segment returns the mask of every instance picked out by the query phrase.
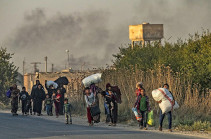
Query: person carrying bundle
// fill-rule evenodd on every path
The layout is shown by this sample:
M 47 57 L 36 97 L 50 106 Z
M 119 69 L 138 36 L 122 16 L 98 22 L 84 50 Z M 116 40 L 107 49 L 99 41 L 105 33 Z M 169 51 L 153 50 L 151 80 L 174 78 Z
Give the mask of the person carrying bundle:
M 108 91 L 108 95 L 107 95 L 110 100 L 109 110 L 111 122 L 109 125 L 110 126 L 116 126 L 117 120 L 117 115 L 118 117 L 117 112 L 118 114 L 117 108 L 117 104 L 116 100 L 117 100 L 115 95 L 113 93 L 111 89 L 111 87 Z
M 92 90 L 88 87 L 86 87 L 84 93 L 85 91 L 85 99 L 87 106 L 87 117 L 89 124 L 89 126 L 93 126 L 94 122 L 94 116 L 98 116 L 100 113 L 99 106 L 97 105 L 95 96 L 93 92 L 90 91 Z
M 172 111 L 167 112 L 167 113 L 162 113 L 162 110 L 160 110 L 160 113 L 159 118 L 160 116 L 159 121 L 159 131 L 162 131 L 162 127 L 163 121 L 165 117 L 166 114 L 168 115 L 168 122 L 169 124 L 168 129 L 171 133 L 172 131 L 171 127 L 172 129 Z M 164 88 L 168 90 L 169 89 L 169 85 L 167 83 L 163 85 L 163 89 Z M 171 92 L 169 91 L 171 94 L 173 98 L 172 103 L 173 107 L 175 103 L 175 100 Z M 163 101 L 161 100 L 159 101 L 157 102 L 160 103 Z

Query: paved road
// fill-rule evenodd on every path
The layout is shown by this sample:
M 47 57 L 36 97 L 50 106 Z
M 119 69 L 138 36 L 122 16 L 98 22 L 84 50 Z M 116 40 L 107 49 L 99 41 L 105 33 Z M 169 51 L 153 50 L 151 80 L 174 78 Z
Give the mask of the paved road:
M 0 139 L 14 139 L 35 138 L 58 139 L 129 139 L 133 139 L 137 138 L 142 139 L 180 139 L 178 138 L 185 139 L 192 138 L 194 137 L 176 135 L 172 134 L 160 133 L 149 131 L 144 131 L 136 130 L 132 128 L 120 127 L 105 127 L 98 125 L 91 127 L 87 126 L 85 119 L 79 120 L 79 118 L 73 118 L 74 125 L 66 125 L 62 122 L 63 120 L 63 116 L 58 119 L 54 117 L 40 116 L 42 117 L 34 116 L 23 116 L 21 115 L 14 117 L 9 113 L 2 112 L 0 115 Z

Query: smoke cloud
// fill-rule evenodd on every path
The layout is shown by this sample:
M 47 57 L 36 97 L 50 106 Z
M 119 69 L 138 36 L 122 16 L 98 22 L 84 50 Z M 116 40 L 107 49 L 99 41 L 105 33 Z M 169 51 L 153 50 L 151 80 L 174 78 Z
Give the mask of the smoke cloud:
M 134 6 L 133 10 L 134 14 L 132 19 L 130 20 L 134 23 L 131 24 L 138 24 L 143 22 L 156 23 L 160 23 L 164 24 L 164 36 L 167 41 L 170 37 L 172 38 L 168 41 L 170 41 L 174 42 L 175 41 L 179 38 L 185 39 L 189 37 L 189 34 L 193 34 L 197 32 L 202 32 L 204 28 L 205 30 L 211 28 L 211 20 L 210 16 L 211 10 L 211 1 L 209 0 L 155 0 L 141 0 Z
M 35 9 L 30 13 L 25 15 L 23 23 L 14 32 L 7 41 L 6 46 L 10 48 L 11 51 L 15 53 L 14 60 L 17 66 L 21 66 L 23 58 L 24 56 L 28 64 L 37 61 L 43 62 L 45 56 L 48 56 L 50 63 L 54 63 L 55 67 L 59 70 L 64 69 L 66 63 L 67 66 L 67 54 L 65 51 L 67 48 L 70 52 L 70 66 L 74 69 L 80 69 L 81 65 L 85 62 L 86 68 L 97 67 L 101 67 L 111 63 L 112 55 L 118 52 L 118 47 L 125 46 L 130 42 L 128 35 L 128 25 L 136 24 L 140 24 L 144 22 L 148 22 L 152 24 L 164 24 L 164 40 L 174 42 L 179 38 L 186 39 L 188 35 L 197 32 L 202 32 L 203 29 L 211 29 L 211 20 L 210 16 L 211 10 L 211 0 L 134 0 L 133 2 L 125 0 L 119 0 L 117 5 L 116 1 L 108 1 L 111 5 L 107 6 L 104 4 L 99 2 L 96 4 L 100 10 L 96 10 L 97 8 L 90 9 L 84 12 L 78 12 L 66 14 L 59 13 L 53 16 L 47 16 L 43 9 Z M 42 71 L 44 69 L 44 65 L 40 65 Z
M 84 62 L 87 68 L 104 66 L 107 63 L 111 63 L 111 57 L 108 57 L 108 55 L 112 55 L 110 51 L 114 52 L 115 50 L 112 50 L 114 47 L 111 41 L 112 40 L 108 26 L 109 13 L 102 11 L 90 11 L 86 13 L 77 13 L 66 15 L 58 14 L 50 18 L 46 17 L 45 12 L 41 9 L 35 9 L 32 13 L 24 15 L 24 24 L 17 29 L 13 37 L 10 38 L 7 45 L 12 47 L 13 51 L 18 54 L 22 54 L 29 61 L 38 61 L 43 60 L 44 56 L 48 56 L 51 63 L 54 63 L 59 70 L 65 67 L 65 64 L 67 64 L 67 54 L 65 50 L 70 50 L 70 64 L 73 69 L 79 69 Z M 119 48 L 116 46 L 116 51 Z

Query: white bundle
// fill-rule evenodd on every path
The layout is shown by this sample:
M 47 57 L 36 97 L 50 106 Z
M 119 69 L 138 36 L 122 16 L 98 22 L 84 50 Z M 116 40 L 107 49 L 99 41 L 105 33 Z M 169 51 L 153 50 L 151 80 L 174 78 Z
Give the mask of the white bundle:
M 49 86 L 54 85 L 52 86 L 56 89 L 58 86 L 58 84 L 56 82 L 52 81 L 47 81 L 46 84 L 47 88 L 49 88 Z
M 92 75 L 91 75 L 83 79 L 82 82 L 83 83 L 85 87 L 89 87 L 91 84 L 95 83 L 96 84 L 101 82 L 102 81 L 101 78 L 102 74 L 101 73 L 97 73 Z
M 172 110 L 173 109 L 171 108 L 175 109 L 179 108 L 179 106 L 177 102 L 175 100 L 175 103 L 173 107 L 172 106 L 172 105 L 171 101 L 173 100 L 173 96 L 172 95 L 167 89 L 163 88 L 160 88 L 152 91 L 152 96 L 155 101 L 161 101 L 163 102 L 159 103 L 159 106 L 162 111 L 162 113 L 166 113 Z

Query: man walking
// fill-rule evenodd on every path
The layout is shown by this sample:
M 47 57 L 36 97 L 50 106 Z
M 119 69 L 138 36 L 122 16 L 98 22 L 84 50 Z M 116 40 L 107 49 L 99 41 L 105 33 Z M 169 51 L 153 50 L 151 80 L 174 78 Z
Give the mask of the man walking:
M 17 89 L 17 85 L 15 83 L 12 88 L 13 88 L 11 94 L 11 112 L 13 116 L 18 115 L 17 113 L 18 107 L 18 99 L 20 91 L 21 90 Z
M 169 111 L 168 113 L 164 113 L 163 115 L 161 109 L 160 111 L 160 116 L 159 120 L 160 118 L 159 122 L 160 126 L 159 124 L 159 131 L 162 131 L 162 127 L 163 121 L 165 117 L 166 114 L 168 115 L 168 122 L 169 124 L 168 129 L 171 133 L 172 131 L 171 127 L 172 129 L 172 111 Z M 163 87 L 164 88 L 168 90 L 169 89 L 169 85 L 168 84 L 164 84 Z M 174 98 L 171 92 L 169 91 L 171 94 L 173 98 L 172 103 L 174 106 L 175 102 Z M 157 103 L 159 103 L 163 102 L 161 101 L 159 102 Z

